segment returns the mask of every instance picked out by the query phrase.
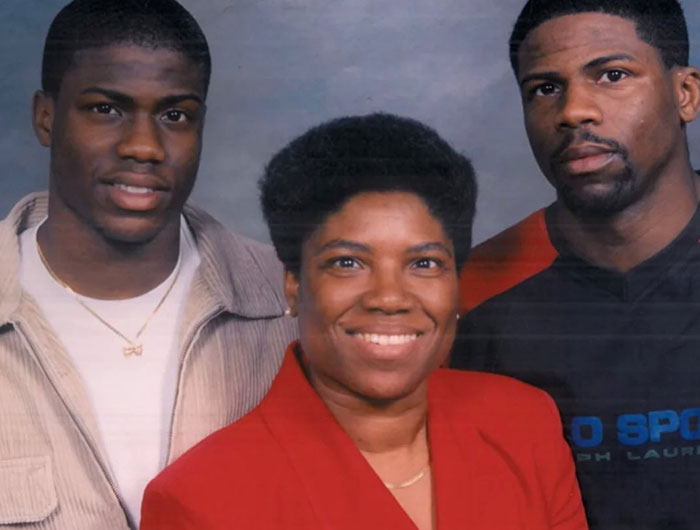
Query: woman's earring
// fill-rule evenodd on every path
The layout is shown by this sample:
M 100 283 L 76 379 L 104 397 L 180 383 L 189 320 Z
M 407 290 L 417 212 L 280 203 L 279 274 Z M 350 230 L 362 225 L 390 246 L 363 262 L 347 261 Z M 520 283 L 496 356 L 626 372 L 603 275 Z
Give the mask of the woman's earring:
M 286 307 L 284 311 L 284 316 L 291 316 L 292 314 L 291 308 L 290 307 Z

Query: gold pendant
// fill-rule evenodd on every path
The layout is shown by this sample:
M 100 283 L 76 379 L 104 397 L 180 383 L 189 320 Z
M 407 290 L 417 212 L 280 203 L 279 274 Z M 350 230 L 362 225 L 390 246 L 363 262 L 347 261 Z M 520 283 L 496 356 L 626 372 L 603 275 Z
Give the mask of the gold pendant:
M 143 348 L 141 344 L 131 344 L 123 348 L 123 352 L 124 356 L 132 356 L 130 355 L 141 356 L 142 354 Z

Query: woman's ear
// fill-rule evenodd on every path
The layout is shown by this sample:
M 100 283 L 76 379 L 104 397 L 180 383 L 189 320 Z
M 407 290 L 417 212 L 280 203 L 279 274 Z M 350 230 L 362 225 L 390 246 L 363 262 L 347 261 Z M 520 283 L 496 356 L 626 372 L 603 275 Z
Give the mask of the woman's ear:
M 677 96 L 679 115 L 683 123 L 688 123 L 694 120 L 700 111 L 700 72 L 696 67 L 689 66 L 687 67 L 678 67 L 674 68 L 675 84 L 675 88 Z
M 42 146 L 49 147 L 51 144 L 51 136 L 54 117 L 55 103 L 52 97 L 43 91 L 37 91 L 34 95 L 32 105 L 32 122 L 36 137 Z
M 297 315 L 299 281 L 296 274 L 288 270 L 285 270 L 284 277 L 284 290 L 290 316 L 296 317 Z

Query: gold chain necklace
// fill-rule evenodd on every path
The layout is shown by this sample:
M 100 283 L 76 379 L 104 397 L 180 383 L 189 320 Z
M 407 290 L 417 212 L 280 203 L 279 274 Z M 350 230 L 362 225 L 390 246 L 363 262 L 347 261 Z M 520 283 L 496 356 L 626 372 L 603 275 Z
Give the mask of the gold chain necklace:
M 177 268 L 173 279 L 164 294 L 144 322 L 135 335 L 133 340 L 128 338 L 125 334 L 118 330 L 88 305 L 80 299 L 77 293 L 57 276 L 49 265 L 45 256 L 37 240 L 36 241 L 36 247 L 42 263 L 52 278 L 72 296 L 75 301 L 79 304 L 95 318 L 114 333 L 127 342 L 127 346 L 123 346 L 123 354 L 127 357 L 132 355 L 137 356 L 141 356 L 143 352 L 143 344 L 138 342 L 138 340 L 151 320 L 160 308 L 170 293 L 174 286 L 180 273 L 181 265 L 182 250 L 180 247 L 180 252 L 176 266 Z
M 418 482 L 426 473 L 430 468 L 430 462 L 425 467 L 420 470 L 417 474 L 403 482 L 395 483 L 382 481 L 385 487 L 386 487 L 390 490 L 407 488 Z

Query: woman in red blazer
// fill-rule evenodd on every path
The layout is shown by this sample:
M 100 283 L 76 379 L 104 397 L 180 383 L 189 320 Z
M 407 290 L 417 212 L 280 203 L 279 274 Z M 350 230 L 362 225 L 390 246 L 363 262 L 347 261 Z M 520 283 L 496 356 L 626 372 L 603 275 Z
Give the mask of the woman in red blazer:
M 289 347 L 278 375 L 260 405 L 242 419 L 212 435 L 164 470 L 147 488 L 142 509 L 142 530 L 187 529 L 288 529 L 321 530 L 586 529 L 586 525 L 569 449 L 562 437 L 558 414 L 549 396 L 538 390 L 503 376 L 441 370 L 454 339 L 457 315 L 457 273 L 469 250 L 475 195 L 474 177 L 470 162 L 450 148 L 435 132 L 414 121 L 383 114 L 329 121 L 295 140 L 272 159 L 261 182 L 263 208 L 276 250 L 285 267 L 285 292 L 290 314 L 298 316 L 300 339 Z

